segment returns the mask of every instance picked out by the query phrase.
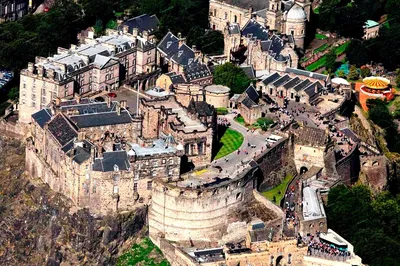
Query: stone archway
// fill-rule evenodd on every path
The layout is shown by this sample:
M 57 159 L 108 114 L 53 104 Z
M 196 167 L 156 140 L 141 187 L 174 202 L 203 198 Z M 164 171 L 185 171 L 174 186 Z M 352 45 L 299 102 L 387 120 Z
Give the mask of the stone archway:
M 283 260 L 283 256 L 281 255 L 279 255 L 276 260 L 276 264 L 274 265 L 278 266 L 282 265 L 281 262 Z
M 300 175 L 301 175 L 307 172 L 308 170 L 308 168 L 304 166 L 303 165 L 300 169 Z

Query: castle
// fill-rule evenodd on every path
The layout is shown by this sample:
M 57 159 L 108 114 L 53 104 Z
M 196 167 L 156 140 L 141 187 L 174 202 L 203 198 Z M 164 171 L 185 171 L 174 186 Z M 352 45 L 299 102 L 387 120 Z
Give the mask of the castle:
M 311 5 L 311 1 L 307 0 L 271 0 L 267 1 L 245 0 L 236 1 L 230 0 L 210 0 L 209 18 L 210 26 L 215 30 L 219 30 L 223 32 L 227 25 L 239 25 L 239 29 L 242 29 L 249 20 L 253 19 L 263 25 L 269 30 L 276 31 L 282 34 L 292 35 L 295 43 L 297 47 L 304 49 L 304 43 L 306 28 L 306 22 L 310 20 Z

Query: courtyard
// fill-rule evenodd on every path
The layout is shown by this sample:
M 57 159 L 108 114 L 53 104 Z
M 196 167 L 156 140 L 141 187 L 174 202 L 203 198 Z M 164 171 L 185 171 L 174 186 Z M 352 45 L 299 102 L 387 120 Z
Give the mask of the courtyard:
M 215 155 L 214 159 L 219 159 L 237 150 L 242 144 L 244 139 L 242 134 L 232 129 L 228 128 L 225 132 L 220 141 L 220 147 L 217 154 Z

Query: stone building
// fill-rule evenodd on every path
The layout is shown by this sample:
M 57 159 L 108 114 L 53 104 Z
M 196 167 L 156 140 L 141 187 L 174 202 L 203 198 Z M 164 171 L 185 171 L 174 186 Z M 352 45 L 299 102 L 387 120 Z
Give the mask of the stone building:
M 93 33 L 86 39 L 86 43 L 79 46 L 71 45 L 71 49 L 58 48 L 58 54 L 47 58 L 36 57 L 35 63 L 29 63 L 28 68 L 21 70 L 19 108 L 19 122 L 29 123 L 32 114 L 42 109 L 57 98 L 72 98 L 74 94 L 87 95 L 95 94 L 105 90 L 112 90 L 118 88 L 122 80 L 134 80 L 139 76 L 152 73 L 156 68 L 156 45 L 149 37 L 145 30 L 141 37 L 136 31 L 132 34 L 108 30 L 107 35 L 96 39 L 93 38 Z
M 284 98 L 308 104 L 311 104 L 319 98 L 326 89 L 328 82 L 328 76 L 317 73 L 290 68 L 288 68 L 283 72 L 276 72 L 271 74 L 267 77 L 256 84 L 258 89 L 264 94 L 266 94 L 279 104 L 283 103 L 282 99 Z
M 263 112 L 265 109 L 265 107 L 262 100 L 257 91 L 253 85 L 250 85 L 245 91 L 243 94 L 241 94 L 237 100 L 238 108 L 240 114 L 244 119 L 245 123 L 250 124 L 252 124 L 256 122 L 258 118 L 262 117 Z
M 78 207 L 87 208 L 96 213 L 104 213 L 125 210 L 130 210 L 141 204 L 147 204 L 151 196 L 152 183 L 154 178 L 162 178 L 166 180 L 177 180 L 179 176 L 180 157 L 182 152 L 171 136 L 162 135 L 159 139 L 149 140 L 143 138 L 141 125 L 142 117 L 132 115 L 125 108 L 127 102 L 95 102 L 88 99 L 77 98 L 76 100 L 58 101 L 46 108 L 32 114 L 31 135 L 27 148 L 26 167 L 30 175 L 34 177 L 39 177 L 55 191 L 62 193 L 73 201 Z
M 273 34 L 261 23 L 254 19 L 250 19 L 243 27 L 240 31 L 239 29 L 239 25 L 226 25 L 224 30 L 225 50 L 224 54 L 229 60 L 240 63 L 244 62 L 248 65 L 252 65 L 255 70 L 279 71 L 283 71 L 288 67 L 292 67 L 297 68 L 299 58 L 294 49 L 295 47 L 295 42 L 293 36 L 284 34 L 284 35 Z
M 0 20 L 1 22 L 8 21 L 13 21 L 22 17 L 27 14 L 31 11 L 32 12 L 36 10 L 39 6 L 39 5 L 43 3 L 43 0 L 1 0 L 0 3 Z
M 213 140 L 215 132 L 216 118 L 215 112 L 213 107 L 202 101 L 195 101 L 192 99 L 187 108 L 179 102 L 175 96 L 170 96 L 151 100 L 141 98 L 141 113 L 144 117 L 143 124 L 143 135 L 149 139 L 156 139 L 163 135 L 171 135 L 177 142 L 181 144 L 184 150 L 184 154 L 188 160 L 197 166 L 201 165 L 205 165 L 211 162 Z
M 311 1 L 307 0 L 286 0 L 288 1 L 278 0 L 263 1 L 247 0 L 236 1 L 230 0 L 210 0 L 209 22 L 212 29 L 223 31 L 227 25 L 234 24 L 238 24 L 240 30 L 250 19 L 254 19 L 263 25 L 269 30 L 276 31 L 288 35 L 292 35 L 296 46 L 304 50 L 304 41 L 306 29 L 306 22 L 310 20 L 311 6 Z

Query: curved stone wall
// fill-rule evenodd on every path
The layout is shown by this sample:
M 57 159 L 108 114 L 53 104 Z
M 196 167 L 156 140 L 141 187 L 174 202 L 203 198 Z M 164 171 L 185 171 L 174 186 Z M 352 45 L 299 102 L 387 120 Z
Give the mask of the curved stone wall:
M 254 184 L 254 179 L 251 169 L 248 173 L 233 179 L 230 182 L 212 187 L 197 189 L 178 187 L 160 180 L 154 182 L 152 194 L 152 201 L 149 213 L 149 230 L 151 236 L 162 235 L 167 239 L 173 241 L 188 241 L 192 240 L 201 241 L 216 241 L 220 240 L 226 229 L 230 212 L 244 202 L 247 197 L 251 195 Z

